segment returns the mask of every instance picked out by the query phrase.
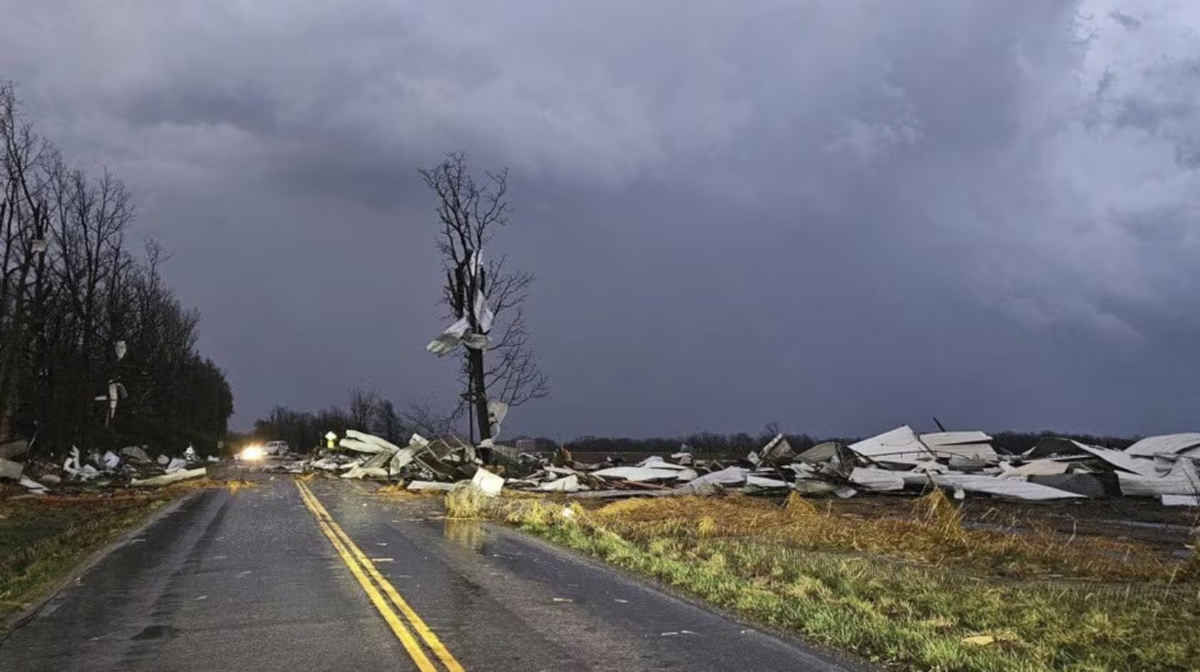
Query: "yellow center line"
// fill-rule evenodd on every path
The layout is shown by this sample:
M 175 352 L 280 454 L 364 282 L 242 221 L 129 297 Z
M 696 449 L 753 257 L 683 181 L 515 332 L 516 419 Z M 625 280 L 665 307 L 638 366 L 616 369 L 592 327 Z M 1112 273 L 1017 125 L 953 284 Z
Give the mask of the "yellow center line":
M 438 672 L 438 668 L 430 660 L 412 634 L 365 574 L 328 524 L 323 520 L 319 512 L 314 506 L 301 483 L 296 483 L 307 508 L 312 512 L 324 534 L 331 542 L 339 555 L 402 644 L 421 672 Z
M 427 645 L 450 672 L 464 672 L 463 668 L 427 625 L 402 597 L 392 584 L 376 569 L 374 565 L 336 522 L 308 487 L 298 482 L 307 493 L 313 505 L 317 510 L 322 521 L 330 526 L 367 572 L 379 585 L 383 591 L 400 610 Z

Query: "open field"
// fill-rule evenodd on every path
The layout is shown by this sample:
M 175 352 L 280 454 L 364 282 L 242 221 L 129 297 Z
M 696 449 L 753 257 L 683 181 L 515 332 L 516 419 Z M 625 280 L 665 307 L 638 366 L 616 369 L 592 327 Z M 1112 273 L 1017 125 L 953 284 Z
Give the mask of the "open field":
M 633 499 L 589 508 L 541 499 L 507 498 L 486 502 L 456 493 L 447 500 L 451 515 L 488 515 L 639 574 L 645 575 L 756 620 L 897 669 L 978 670 L 1193 670 L 1200 657 L 1200 565 L 1185 549 L 1188 512 L 1144 509 L 1112 510 L 1113 505 L 1033 507 L 984 500 L 970 501 L 965 512 L 940 494 L 919 498 L 863 498 L 847 501 L 791 498 L 784 502 L 753 497 Z M 1112 515 L 1165 519 L 1130 525 L 1113 523 Z

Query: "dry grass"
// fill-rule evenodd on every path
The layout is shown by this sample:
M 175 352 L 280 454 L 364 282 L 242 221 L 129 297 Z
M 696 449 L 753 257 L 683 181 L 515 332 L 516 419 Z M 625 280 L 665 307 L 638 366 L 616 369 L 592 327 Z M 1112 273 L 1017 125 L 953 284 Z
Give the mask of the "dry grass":
M 1030 521 L 1020 534 L 991 530 L 964 529 L 958 507 L 938 490 L 915 501 L 912 516 L 866 518 L 823 511 L 811 502 L 793 494 L 780 506 L 768 500 L 744 497 L 712 498 L 679 497 L 623 500 L 592 511 L 592 519 L 626 538 L 640 541 L 663 536 L 699 536 L 697 526 L 705 519 L 704 537 L 731 539 L 751 538 L 801 549 L 859 553 L 949 567 L 958 567 L 992 575 L 1016 578 L 1059 576 L 1101 580 L 1179 581 L 1189 577 L 1187 562 L 1165 556 L 1146 545 L 1099 537 L 1065 536 Z
M 1023 534 L 964 529 L 958 506 L 939 492 L 918 500 L 907 517 L 870 517 L 835 514 L 830 507 L 793 495 L 781 504 L 745 497 L 629 499 L 587 510 L 552 499 L 491 499 L 475 508 L 472 514 L 509 522 L 632 571 L 645 574 L 750 617 L 898 669 L 943 670 L 1194 670 L 1200 657 L 1200 593 L 1185 571 L 1197 561 L 1172 560 L 1136 544 L 1095 538 L 1073 538 L 1031 525 Z

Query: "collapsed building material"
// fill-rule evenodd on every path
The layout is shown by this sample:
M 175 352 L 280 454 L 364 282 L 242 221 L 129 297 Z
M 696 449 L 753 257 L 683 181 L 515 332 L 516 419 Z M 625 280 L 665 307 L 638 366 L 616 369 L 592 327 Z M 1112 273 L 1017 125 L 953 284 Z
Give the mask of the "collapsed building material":
M 579 479 L 577 475 L 571 475 L 540 484 L 537 489 L 544 492 L 566 492 L 571 493 L 580 491 Z
M 611 467 L 593 472 L 593 476 L 604 479 L 617 479 L 634 482 L 669 481 L 676 481 L 680 472 L 672 469 L 668 469 L 645 467 Z
M 967 458 L 995 463 L 999 456 L 991 445 L 992 437 L 983 432 L 975 431 L 948 432 L 921 434 L 919 440 L 932 452 L 935 457 L 948 459 Z
M 24 468 L 24 464 L 3 458 L 0 458 L 0 478 L 14 480 L 19 480 L 22 476 Z
M 186 468 L 187 464 L 186 460 L 179 458 L 171 458 L 166 467 L 166 473 L 172 473 Z
M 40 495 L 46 494 L 49 490 L 42 484 L 27 477 L 20 477 L 19 484 L 27 489 L 31 494 Z
M 505 483 L 504 478 L 484 469 L 478 469 L 472 479 L 471 483 L 487 496 L 494 497 L 499 496 Z
M 973 492 L 1031 501 L 1077 498 L 1083 497 L 1083 495 L 1014 479 L 1003 479 L 991 476 L 936 474 L 928 477 L 940 487 L 967 492 Z
M 380 437 L 350 429 L 345 432 L 348 438 L 360 441 L 360 442 L 377 446 L 387 452 L 395 452 L 401 450 L 400 447 Z
M 136 446 L 129 446 L 124 448 L 120 452 L 121 456 L 128 461 L 140 464 L 148 464 L 152 461 L 143 448 Z
M 1111 472 L 1104 473 L 1068 473 L 1053 475 L 1036 475 L 1028 477 L 1028 482 L 1082 495 L 1091 498 L 1103 498 L 1120 495 L 1121 493 L 1117 476 Z
M 849 450 L 872 462 L 902 465 L 914 465 L 920 461 L 932 459 L 933 455 L 918 438 L 909 426 L 905 425 L 888 432 L 848 445 Z
M 1161 503 L 1165 506 L 1177 506 L 1200 507 L 1200 495 L 1161 495 Z
M 439 491 L 448 492 L 454 488 L 455 484 L 447 482 L 430 481 L 414 480 L 407 485 L 406 489 L 410 491 L 420 492 L 425 491 Z
M 790 462 L 794 459 L 795 454 L 792 448 L 788 443 L 784 435 L 785 434 L 779 433 L 758 453 L 759 461 L 771 464 L 781 464 Z
M 1131 456 L 1150 457 L 1157 455 L 1175 455 L 1183 453 L 1189 453 L 1195 450 L 1200 451 L 1200 433 L 1181 433 L 1148 437 L 1141 440 L 1130 446 L 1125 452 Z
M 1069 439 L 1057 437 L 1043 437 L 1031 448 L 1020 455 L 1028 460 L 1060 456 L 1066 456 L 1083 454 L 1077 443 Z
M 819 444 L 801 453 L 796 457 L 796 461 L 806 464 L 819 464 L 827 462 L 839 455 L 843 447 L 840 443 L 831 441 Z
M 7 459 L 11 460 L 18 457 L 25 455 L 28 450 L 29 442 L 24 440 L 16 440 L 0 444 L 0 459 Z
M 904 489 L 905 485 L 904 477 L 899 472 L 865 467 L 855 467 L 849 478 L 851 483 L 865 489 L 877 492 L 899 491 Z
M 1160 497 L 1164 495 L 1180 495 L 1191 496 L 1200 495 L 1200 480 L 1195 463 L 1190 460 L 1178 460 L 1173 468 L 1165 477 L 1149 477 L 1118 472 L 1121 494 L 1135 496 Z
M 1053 475 L 1066 473 L 1070 467 L 1071 463 L 1063 460 L 1041 459 L 1036 459 L 1018 467 L 1010 467 L 1006 469 L 1007 463 L 1001 463 L 1002 473 L 1001 478 L 1024 478 L 1037 475 Z
M 1087 445 L 1079 442 L 1073 441 L 1076 447 L 1081 451 L 1099 458 L 1119 469 L 1132 473 L 1148 477 L 1155 477 L 1159 475 L 1152 459 L 1138 456 L 1122 451 Z
M 205 477 L 207 472 L 207 468 L 203 467 L 197 469 L 187 470 L 179 470 L 159 476 L 141 480 L 135 479 L 131 480 L 131 485 L 136 486 L 162 486 L 186 480 Z
M 709 485 L 717 485 L 727 487 L 735 487 L 743 485 L 747 482 L 748 470 L 737 467 L 729 467 L 725 469 L 700 476 L 692 480 L 680 489 L 696 492 Z
M 106 451 L 102 459 L 104 467 L 109 470 L 115 469 L 120 465 L 121 459 L 117 455 L 110 451 Z
M 785 489 L 789 487 L 789 483 L 785 481 L 778 479 L 755 475 L 756 474 L 747 474 L 746 485 L 751 488 L 771 490 L 774 489 Z

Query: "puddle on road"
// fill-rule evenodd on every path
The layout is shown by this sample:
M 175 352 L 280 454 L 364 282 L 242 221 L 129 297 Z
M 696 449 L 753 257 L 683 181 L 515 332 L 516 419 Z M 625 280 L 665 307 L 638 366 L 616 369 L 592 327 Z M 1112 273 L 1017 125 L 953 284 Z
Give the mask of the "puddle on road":
M 484 553 L 486 533 L 481 521 L 467 520 L 444 519 L 444 536 L 446 540 L 476 553 Z

